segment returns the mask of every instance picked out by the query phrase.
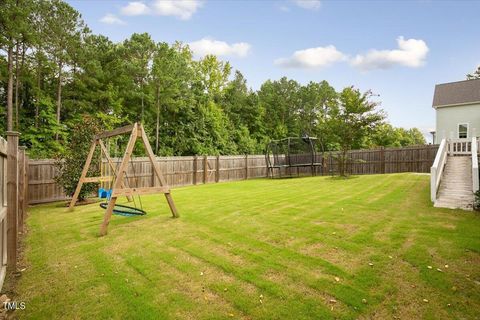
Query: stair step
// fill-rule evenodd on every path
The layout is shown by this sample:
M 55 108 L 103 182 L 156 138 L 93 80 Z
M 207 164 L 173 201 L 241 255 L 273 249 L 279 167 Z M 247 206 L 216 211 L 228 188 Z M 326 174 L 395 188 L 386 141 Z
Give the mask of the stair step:
M 472 210 L 474 197 L 472 190 L 471 158 L 467 156 L 460 157 L 456 156 L 448 156 L 446 164 L 442 173 L 442 177 L 437 195 L 437 199 L 434 204 L 435 207 L 439 207 L 457 209 Z

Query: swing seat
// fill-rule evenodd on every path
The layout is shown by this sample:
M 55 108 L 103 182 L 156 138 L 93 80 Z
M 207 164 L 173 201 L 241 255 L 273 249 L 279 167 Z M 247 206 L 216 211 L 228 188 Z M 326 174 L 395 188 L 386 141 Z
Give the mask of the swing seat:
M 110 199 L 112 193 L 112 189 L 109 189 L 99 188 L 98 193 L 98 197 L 101 199 Z
M 124 205 L 116 204 L 115 205 L 113 209 L 113 214 L 131 217 L 132 216 L 139 216 L 146 215 L 146 211 L 145 211 L 141 209 Z M 105 209 L 108 207 L 108 202 L 103 202 L 99 204 L 101 205 L 99 206 Z

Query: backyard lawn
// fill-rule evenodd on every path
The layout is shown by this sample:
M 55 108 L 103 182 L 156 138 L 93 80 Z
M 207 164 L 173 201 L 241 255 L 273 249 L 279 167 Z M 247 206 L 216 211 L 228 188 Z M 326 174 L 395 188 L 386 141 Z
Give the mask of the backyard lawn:
M 17 317 L 35 319 L 380 319 L 480 319 L 480 217 L 478 213 L 433 208 L 429 200 L 429 176 L 420 174 L 394 174 L 353 177 L 347 180 L 325 177 L 273 180 L 264 179 L 178 188 L 172 191 L 181 217 L 173 220 L 162 195 L 143 196 L 142 201 L 148 216 L 133 218 L 114 216 L 109 227 L 109 234 L 101 239 L 97 236 L 104 212 L 97 204 L 78 207 L 70 213 L 59 203 L 30 207 L 23 272 L 16 286 L 14 300 L 26 302 L 26 309 L 14 311 Z

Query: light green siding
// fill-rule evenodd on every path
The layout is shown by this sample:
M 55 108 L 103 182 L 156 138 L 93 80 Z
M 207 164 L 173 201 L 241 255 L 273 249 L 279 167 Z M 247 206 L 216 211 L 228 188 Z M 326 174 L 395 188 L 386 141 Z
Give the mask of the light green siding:
M 473 104 L 471 105 L 465 105 L 445 107 L 436 107 L 436 130 L 435 143 L 439 143 L 444 138 L 458 138 L 458 124 L 468 123 L 468 138 L 471 138 L 473 135 L 480 136 L 480 104 Z

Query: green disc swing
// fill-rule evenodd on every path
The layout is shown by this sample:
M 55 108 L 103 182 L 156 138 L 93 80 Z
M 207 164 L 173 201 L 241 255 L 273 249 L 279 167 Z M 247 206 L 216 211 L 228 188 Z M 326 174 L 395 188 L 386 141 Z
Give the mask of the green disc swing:
M 140 208 L 137 207 L 137 202 L 134 195 L 132 198 L 134 206 L 123 205 L 115 203 L 112 213 L 116 215 L 127 216 L 127 217 L 138 216 L 146 215 L 146 211 L 143 210 L 143 206 L 140 195 L 137 195 Z M 111 200 L 113 184 L 117 177 L 116 170 L 113 170 L 113 179 L 110 180 L 110 185 L 107 191 L 103 189 L 101 197 L 106 199 L 108 201 L 100 203 L 100 208 L 107 209 L 109 201 Z M 138 178 L 135 172 L 135 167 L 131 161 L 129 161 L 130 166 L 131 164 L 134 179 L 136 187 L 138 185 Z M 125 183 L 130 186 L 128 174 L 125 170 Z

